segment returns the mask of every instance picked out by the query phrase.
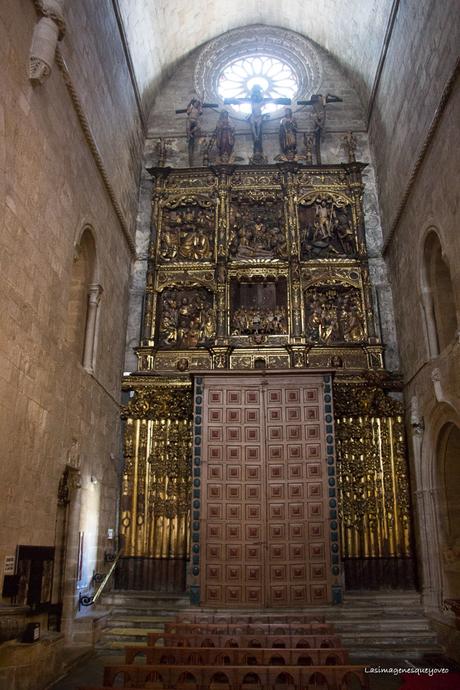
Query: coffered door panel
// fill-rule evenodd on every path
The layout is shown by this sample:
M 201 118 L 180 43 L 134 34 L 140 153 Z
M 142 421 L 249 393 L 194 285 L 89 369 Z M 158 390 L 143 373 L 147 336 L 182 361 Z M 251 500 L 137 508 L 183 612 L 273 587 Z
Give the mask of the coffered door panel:
M 267 377 L 268 383 L 264 391 L 266 410 L 266 428 L 267 484 L 266 488 L 267 514 L 267 560 L 266 575 L 267 605 L 277 607 L 303 605 L 330 601 L 329 564 L 326 560 L 329 553 L 326 524 L 327 477 L 324 471 L 325 445 L 325 430 L 323 408 L 322 382 L 319 376 L 285 376 L 281 382 L 275 377 Z M 311 560 L 311 548 L 317 555 L 315 561 Z
M 327 474 L 325 470 L 325 433 L 322 380 L 319 376 L 297 375 L 205 377 L 202 464 L 202 497 L 201 542 L 202 546 L 201 601 L 202 605 L 247 607 L 291 607 L 330 601 L 329 531 L 327 527 Z
M 266 597 L 264 580 L 265 566 L 265 472 L 264 468 L 265 432 L 261 390 L 259 377 L 244 379 L 229 377 L 215 382 L 211 379 L 206 382 L 204 391 L 205 427 L 202 455 L 202 470 L 205 484 L 202 511 L 202 543 L 206 544 L 204 556 L 206 565 L 202 568 L 201 595 L 202 603 L 207 605 L 245 607 L 262 607 L 265 603 Z

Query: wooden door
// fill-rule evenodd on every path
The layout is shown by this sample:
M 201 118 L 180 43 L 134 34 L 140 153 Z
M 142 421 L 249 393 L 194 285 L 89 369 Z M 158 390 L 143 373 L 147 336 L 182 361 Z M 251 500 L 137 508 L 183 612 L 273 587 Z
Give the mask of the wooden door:
M 330 599 L 328 531 L 326 527 L 326 484 L 322 382 L 319 376 L 278 375 L 244 376 L 209 376 L 204 378 L 204 410 L 203 421 L 201 542 L 202 546 L 201 601 L 202 605 L 249 607 L 306 605 L 313 602 L 324 603 Z

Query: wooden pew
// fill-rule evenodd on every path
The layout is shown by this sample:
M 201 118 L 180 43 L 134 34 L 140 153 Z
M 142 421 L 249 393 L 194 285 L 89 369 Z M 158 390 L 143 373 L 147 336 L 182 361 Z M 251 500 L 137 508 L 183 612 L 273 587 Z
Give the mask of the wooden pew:
M 196 635 L 174 634 L 155 632 L 147 635 L 148 646 L 200 647 L 223 648 L 238 648 L 299 649 L 305 649 L 314 648 L 319 649 L 342 648 L 341 639 L 335 634 L 315 635 L 269 635 L 265 634 L 241 635 L 233 635 L 229 634 L 223 635 L 201 634 Z
M 340 648 L 313 649 L 277 649 L 233 648 L 169 647 L 126 646 L 125 651 L 125 664 L 131 664 L 141 657 L 149 665 L 167 664 L 216 666 L 233 665 L 267 665 L 304 665 L 345 665 L 349 663 L 347 651 Z
M 325 623 L 307 623 L 301 624 L 279 623 L 256 623 L 252 624 L 244 623 L 182 623 L 174 621 L 169 621 L 164 624 L 165 632 L 170 633 L 191 635 L 198 634 L 232 634 L 237 635 L 260 634 L 278 635 L 299 634 L 328 634 L 333 632 L 332 626 Z
M 236 615 L 218 614 L 199 612 L 201 613 L 180 613 L 175 616 L 175 620 L 180 623 L 226 623 L 241 624 L 268 623 L 272 624 L 276 623 L 295 624 L 325 623 L 325 617 L 318 615 L 296 614 L 289 614 L 285 615 L 279 614 L 240 614 Z
M 209 690 L 210 686 L 217 684 L 232 690 L 243 690 L 248 687 L 261 690 L 275 689 L 279 687 L 285 690 L 300 690 L 321 687 L 319 680 L 330 690 L 345 690 L 351 682 L 358 683 L 362 689 L 368 688 L 368 677 L 361 666 L 346 665 L 334 666 L 255 666 L 251 667 L 230 665 L 218 668 L 214 666 L 160 665 L 125 664 L 105 666 L 103 687 L 113 687 L 117 679 L 122 678 L 123 687 L 136 687 L 141 688 L 147 684 L 153 690 L 162 690 L 169 687 L 178 690 Z

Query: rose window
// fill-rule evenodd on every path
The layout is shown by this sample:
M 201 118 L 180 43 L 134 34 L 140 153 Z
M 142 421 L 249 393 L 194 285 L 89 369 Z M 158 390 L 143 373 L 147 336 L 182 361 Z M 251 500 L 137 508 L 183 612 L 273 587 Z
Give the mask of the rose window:
M 220 74 L 217 85 L 218 94 L 222 99 L 229 98 L 249 98 L 252 88 L 256 85 L 261 86 L 264 98 L 278 98 L 282 97 L 294 99 L 298 92 L 298 82 L 294 71 L 286 62 L 274 57 L 259 55 L 236 60 L 227 65 Z M 236 110 L 242 113 L 251 113 L 251 105 L 248 103 L 231 106 Z M 263 108 L 264 112 L 272 112 L 280 108 L 279 105 L 267 103 Z

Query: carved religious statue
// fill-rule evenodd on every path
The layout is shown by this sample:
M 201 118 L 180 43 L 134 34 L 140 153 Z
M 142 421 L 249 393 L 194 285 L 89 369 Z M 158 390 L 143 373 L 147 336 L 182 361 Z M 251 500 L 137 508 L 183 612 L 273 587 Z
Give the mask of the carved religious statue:
M 355 138 L 352 132 L 349 132 L 343 139 L 343 145 L 347 152 L 348 162 L 351 163 L 356 161 L 356 155 L 357 143 Z
M 204 103 L 197 97 L 194 95 L 185 109 L 176 109 L 176 114 L 186 113 L 187 117 L 186 122 L 186 132 L 188 147 L 189 165 L 193 167 L 193 156 L 195 148 L 195 145 L 201 135 L 200 121 L 204 108 L 217 108 L 219 104 L 208 103 Z
M 273 103 L 283 105 L 291 105 L 291 99 L 287 98 L 267 98 L 263 96 L 263 90 L 260 85 L 256 84 L 252 87 L 250 98 L 225 98 L 224 104 L 239 104 L 250 103 L 251 107 L 251 113 L 247 119 L 250 125 L 253 141 L 253 157 L 251 161 L 256 164 L 266 162 L 263 153 L 262 135 L 263 131 L 263 122 L 270 116 L 263 113 L 263 106 L 269 103 Z
M 316 164 L 321 166 L 321 141 L 325 127 L 326 117 L 326 107 L 328 103 L 333 103 L 342 102 L 342 99 L 337 96 L 328 93 L 325 97 L 321 94 L 313 94 L 309 100 L 296 101 L 298 105 L 311 105 L 313 109 L 314 125 L 314 138 L 315 142 Z
M 223 110 L 219 116 L 214 135 L 218 154 L 218 163 L 228 163 L 232 161 L 233 157 L 233 152 L 235 140 L 235 128 L 230 124 L 228 111 Z
M 297 123 L 293 115 L 291 108 L 286 108 L 284 117 L 280 120 L 279 138 L 281 151 L 286 160 L 295 160 L 297 149 Z

